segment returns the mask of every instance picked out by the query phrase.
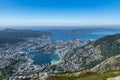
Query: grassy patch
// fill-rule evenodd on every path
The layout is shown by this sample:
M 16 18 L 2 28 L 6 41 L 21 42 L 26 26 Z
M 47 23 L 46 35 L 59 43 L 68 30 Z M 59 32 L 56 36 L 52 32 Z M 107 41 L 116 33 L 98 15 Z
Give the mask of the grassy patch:
M 49 77 L 47 80 L 107 80 L 105 79 L 110 78 L 120 76 L 120 70 L 116 70 L 118 71 L 112 71 L 101 74 L 96 73 L 92 72 L 88 72 L 82 73 L 78 76 L 76 76 L 70 73 L 63 74 L 59 74 L 58 76 L 58 74 L 54 76 Z

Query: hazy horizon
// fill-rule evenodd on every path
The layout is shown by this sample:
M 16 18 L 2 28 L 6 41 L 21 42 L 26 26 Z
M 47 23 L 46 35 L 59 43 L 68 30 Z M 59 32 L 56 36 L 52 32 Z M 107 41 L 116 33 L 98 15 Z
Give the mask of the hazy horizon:
M 0 30 L 9 29 L 15 29 L 20 30 L 18 29 L 25 30 L 43 30 L 56 29 L 94 29 L 98 28 L 99 30 L 99 28 L 104 29 L 104 28 L 111 29 L 120 29 L 120 25 L 105 25 L 107 26 L 103 25 L 105 26 L 100 26 L 96 25 L 98 26 L 2 26 L 4 27 L 0 26 Z

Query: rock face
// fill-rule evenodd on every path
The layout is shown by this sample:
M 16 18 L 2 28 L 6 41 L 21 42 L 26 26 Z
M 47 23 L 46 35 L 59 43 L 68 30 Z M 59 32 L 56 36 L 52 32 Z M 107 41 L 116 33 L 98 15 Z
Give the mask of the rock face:
M 102 38 L 95 41 L 91 41 L 89 42 L 85 45 L 81 47 L 78 47 L 67 52 L 63 58 L 61 63 L 57 65 L 56 69 L 58 70 L 61 69 L 59 70 L 70 71 L 75 71 L 91 68 L 95 66 L 98 66 L 93 69 L 93 71 L 99 71 L 100 68 L 100 72 L 104 72 L 110 70 L 115 70 L 120 69 L 119 62 L 120 64 L 119 56 L 117 56 L 116 55 L 120 54 L 120 34 L 116 34 L 114 35 L 106 36 Z M 106 62 L 100 63 L 105 60 L 107 59 L 108 59 Z M 101 63 L 101 65 L 98 65 L 96 64 L 98 64 Z M 111 56 L 115 56 L 117 57 L 113 57 Z M 107 67 L 110 66 L 112 67 Z M 111 58 L 110 57 L 112 57 L 112 58 Z
M 107 80 L 120 80 L 120 76 L 112 78 L 107 78 Z
M 114 56 L 102 62 L 93 68 L 92 67 L 91 71 L 96 72 L 103 73 L 107 71 L 115 70 L 119 70 L 120 68 L 120 55 L 116 55 L 118 56 Z
M 112 80 L 120 80 L 120 76 L 118 77 L 112 78 Z

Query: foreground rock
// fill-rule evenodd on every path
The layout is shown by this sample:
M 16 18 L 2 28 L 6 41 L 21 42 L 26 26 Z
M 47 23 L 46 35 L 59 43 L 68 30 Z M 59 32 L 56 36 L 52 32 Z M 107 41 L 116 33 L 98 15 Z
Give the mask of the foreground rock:
M 120 75 L 119 77 L 109 78 L 106 80 L 120 80 Z

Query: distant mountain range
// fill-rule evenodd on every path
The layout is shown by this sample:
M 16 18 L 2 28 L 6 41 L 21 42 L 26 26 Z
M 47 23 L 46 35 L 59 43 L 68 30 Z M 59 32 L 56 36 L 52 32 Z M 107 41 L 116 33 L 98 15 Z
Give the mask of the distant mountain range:
M 40 37 L 44 35 L 44 36 L 51 35 L 51 33 L 50 32 L 40 31 L 26 30 L 19 30 L 7 28 L 5 29 L 0 31 L 0 45 L 3 44 L 7 43 L 10 44 L 16 44 L 17 42 L 21 42 L 26 41 L 26 38 L 31 37 Z

